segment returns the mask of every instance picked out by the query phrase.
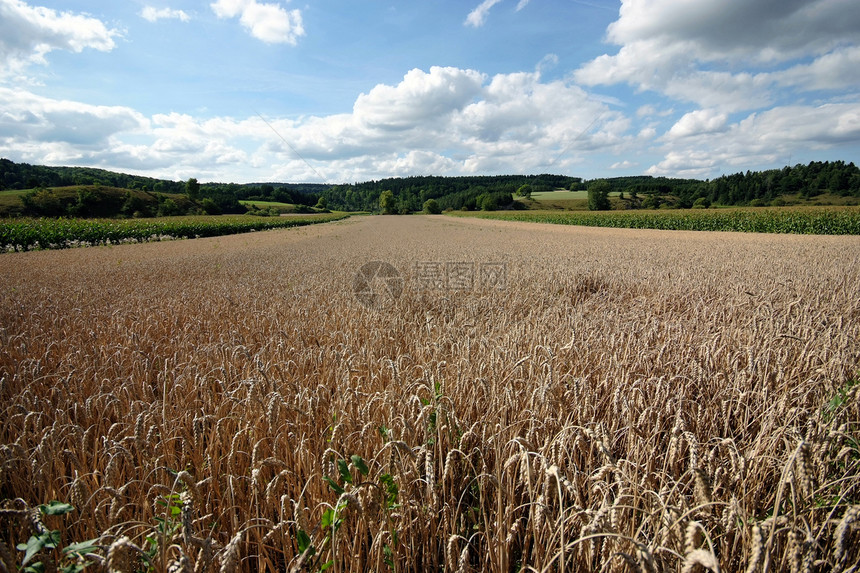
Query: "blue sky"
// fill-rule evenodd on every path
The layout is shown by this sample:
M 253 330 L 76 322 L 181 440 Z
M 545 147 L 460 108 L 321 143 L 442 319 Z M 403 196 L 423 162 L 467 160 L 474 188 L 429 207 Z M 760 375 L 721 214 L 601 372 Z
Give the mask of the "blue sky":
M 232 182 L 353 182 L 394 176 L 556 173 L 590 178 L 644 174 L 702 178 L 820 160 L 860 161 L 860 3 L 855 0 L 315 0 L 122 0 L 0 0 L 0 157 L 36 164 L 90 166 L 169 179 Z

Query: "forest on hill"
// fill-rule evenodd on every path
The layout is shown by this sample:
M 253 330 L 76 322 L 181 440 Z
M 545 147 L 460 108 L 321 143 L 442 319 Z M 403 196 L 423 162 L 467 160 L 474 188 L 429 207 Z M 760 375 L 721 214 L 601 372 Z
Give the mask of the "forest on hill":
M 377 211 L 382 193 L 391 190 L 395 200 L 397 212 L 407 213 L 421 210 L 425 201 L 433 198 L 441 209 L 461 210 L 522 208 L 523 203 L 513 199 L 526 186 L 531 193 L 560 189 L 584 190 L 598 183 L 607 182 L 613 192 L 625 194 L 627 208 L 682 208 L 718 206 L 758 206 L 787 204 L 787 197 L 796 196 L 806 200 L 824 194 L 860 198 L 860 168 L 844 161 L 824 161 L 771 170 L 730 174 L 710 180 L 639 176 L 585 180 L 581 178 L 547 174 L 456 177 L 424 176 L 385 179 L 346 185 L 333 185 L 321 193 L 330 209 L 352 211 L 360 210 Z
M 40 215 L 54 214 L 86 216 L 89 211 L 103 215 L 106 208 L 84 208 L 83 203 L 109 195 L 116 206 L 113 216 L 154 216 L 172 210 L 174 205 L 181 204 L 183 212 L 244 213 L 249 209 L 239 201 L 267 201 L 296 205 L 301 212 L 316 207 L 330 210 L 379 212 L 381 198 L 386 194 L 387 212 L 408 213 L 420 211 L 428 200 L 433 199 L 440 210 L 490 210 L 525 208 L 525 203 L 514 199 L 518 195 L 562 189 L 574 191 L 585 190 L 598 184 L 622 196 L 624 208 L 682 208 L 720 206 L 746 206 L 783 205 L 798 199 L 808 200 L 823 194 L 860 200 L 860 170 L 853 162 L 835 161 L 813 162 L 771 170 L 740 172 L 708 180 L 639 176 L 593 179 L 556 175 L 420 176 L 388 178 L 358 183 L 333 185 L 306 183 L 198 183 L 196 179 L 176 181 L 133 175 L 86 167 L 59 167 L 32 165 L 0 159 L 0 190 L 21 191 L 21 207 L 11 214 Z M 78 186 L 76 204 L 74 197 L 55 213 L 33 207 L 40 199 L 54 205 L 54 189 Z M 179 196 L 189 197 L 190 202 L 178 200 Z M 101 187 L 113 189 L 106 194 Z

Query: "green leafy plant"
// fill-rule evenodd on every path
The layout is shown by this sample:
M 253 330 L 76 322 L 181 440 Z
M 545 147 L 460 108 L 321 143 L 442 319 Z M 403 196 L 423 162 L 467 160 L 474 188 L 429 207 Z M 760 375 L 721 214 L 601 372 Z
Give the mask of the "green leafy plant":
M 155 526 L 152 532 L 145 539 L 145 548 L 144 553 L 151 563 L 154 560 L 161 550 L 170 544 L 173 538 L 181 528 L 181 513 L 183 501 L 180 495 L 173 493 L 156 500 L 156 504 L 164 508 L 164 517 L 154 516 Z
M 425 406 L 435 405 L 428 417 L 427 430 L 427 446 L 435 446 L 436 440 L 434 436 L 436 432 L 439 410 L 438 405 L 441 398 L 443 398 L 444 394 L 441 383 L 435 382 L 433 388 L 433 395 L 432 399 L 424 398 L 419 398 L 422 405 Z
M 860 377 L 848 380 L 825 405 L 823 410 L 824 420 L 828 423 L 841 407 L 847 403 L 851 389 L 860 384 Z
M 35 520 L 34 526 L 37 530 L 30 537 L 26 543 L 21 543 L 16 546 L 18 550 L 24 552 L 21 571 L 28 573 L 41 573 L 49 569 L 46 559 L 47 553 L 61 547 L 61 534 L 59 530 L 49 530 L 39 520 Z M 77 543 L 73 543 L 61 549 L 61 558 L 58 569 L 64 573 L 76 573 L 82 571 L 93 562 L 86 560 L 86 555 L 99 547 L 94 539 Z M 38 505 L 38 512 L 45 516 L 61 516 L 72 512 L 76 509 L 70 504 L 55 500 L 46 504 Z
M 390 512 L 400 507 L 398 500 L 399 487 L 391 474 L 385 473 L 380 475 L 377 483 L 359 480 L 370 475 L 370 468 L 360 455 L 351 455 L 348 461 L 342 458 L 334 459 L 338 477 L 323 476 L 323 480 L 338 498 L 335 504 L 324 511 L 314 532 L 318 532 L 322 539 L 319 544 L 314 544 L 311 534 L 302 529 L 297 529 L 295 541 L 298 550 L 303 560 L 309 560 L 309 570 L 325 571 L 334 564 L 334 557 L 324 562 L 319 562 L 323 553 L 334 544 L 335 537 L 344 520 L 344 514 L 350 503 L 347 497 L 361 487 L 369 486 L 377 488 L 380 493 L 384 515 L 391 542 L 383 545 L 384 562 L 392 569 L 396 571 L 394 548 L 399 544 L 399 539 L 390 516 Z M 387 429 L 380 428 L 380 432 L 386 435 Z M 357 475 L 353 475 L 353 469 L 358 471 Z
M 383 508 L 391 541 L 391 545 L 387 544 L 383 544 L 383 549 L 384 561 L 388 567 L 396 571 L 396 564 L 394 560 L 394 551 L 391 546 L 397 547 L 399 540 L 397 532 L 393 525 L 390 513 L 400 507 L 398 500 L 399 492 L 399 487 L 392 476 L 386 472 L 379 477 L 379 481 L 383 491 Z

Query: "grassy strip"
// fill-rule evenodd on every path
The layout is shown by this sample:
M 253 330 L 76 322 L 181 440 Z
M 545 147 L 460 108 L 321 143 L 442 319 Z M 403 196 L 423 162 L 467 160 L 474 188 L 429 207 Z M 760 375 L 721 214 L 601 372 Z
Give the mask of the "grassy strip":
M 258 218 L 244 215 L 224 216 L 197 216 L 169 217 L 154 219 L 78 219 L 53 218 L 0 220 L 0 250 L 7 252 L 40 249 L 57 249 L 84 246 L 144 242 L 171 239 L 208 237 L 287 227 L 301 226 L 338 220 L 350 216 L 342 213 L 332 213 L 292 217 Z
M 702 210 L 597 212 L 518 211 L 508 212 L 452 213 L 452 215 L 507 220 L 604 227 L 677 230 L 755 232 L 760 233 L 783 233 L 829 235 L 860 235 L 860 209 L 843 208 L 831 209 L 804 209 L 776 208 L 772 209 Z
M 245 206 L 253 206 L 262 208 L 271 207 L 278 207 L 293 208 L 296 206 L 294 204 L 281 202 L 271 201 L 243 200 L 240 200 L 239 203 Z

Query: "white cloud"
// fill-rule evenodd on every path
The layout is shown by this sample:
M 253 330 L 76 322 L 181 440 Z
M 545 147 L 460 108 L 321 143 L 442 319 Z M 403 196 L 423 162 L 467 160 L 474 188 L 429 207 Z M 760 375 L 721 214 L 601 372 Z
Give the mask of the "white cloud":
M 787 86 L 795 86 L 809 90 L 839 90 L 856 88 L 860 83 L 860 46 L 850 46 L 835 50 L 816 59 L 811 64 L 799 64 L 781 72 L 774 72 L 773 77 L 776 83 Z
M 710 61 L 731 60 L 745 62 L 752 60 L 761 63 L 784 61 L 810 54 L 822 54 L 843 43 L 860 39 L 860 7 L 852 0 L 703 0 L 679 2 L 675 0 L 622 0 L 619 19 L 608 27 L 608 38 L 616 44 L 627 45 L 641 41 L 656 40 L 665 46 L 687 44 L 695 58 Z
M 503 0 L 484 0 L 480 4 L 467 15 L 464 25 L 475 27 L 480 27 L 484 25 L 491 9 L 497 4 L 498 4 Z M 525 8 L 529 3 L 530 0 L 519 0 L 515 9 L 518 12 Z
M 707 124 L 719 125 L 720 120 L 707 111 L 702 111 L 697 117 L 687 113 L 667 134 L 663 160 L 648 168 L 648 174 L 699 177 L 711 176 L 715 170 L 749 169 L 759 165 L 785 164 L 791 154 L 806 153 L 811 149 L 823 150 L 847 143 L 860 144 L 860 102 L 818 105 L 817 106 L 799 105 L 781 106 L 759 113 L 753 113 L 731 125 L 720 125 L 717 131 L 707 131 Z M 671 132 L 681 124 L 690 126 L 690 131 L 682 139 Z M 705 128 L 693 133 L 694 124 L 703 124 Z M 683 119 L 693 116 L 688 122 Z
M 545 55 L 535 67 L 535 71 L 540 74 L 557 66 L 559 62 L 559 58 L 555 53 L 550 53 Z
M 423 126 L 431 128 L 445 123 L 447 116 L 461 109 L 473 99 L 480 91 L 483 77 L 480 73 L 470 70 L 462 70 L 455 68 L 432 67 L 428 74 L 419 69 L 412 69 L 397 86 L 377 85 L 367 94 L 359 95 L 354 106 L 354 114 L 357 121 L 372 128 L 382 128 L 390 130 L 408 129 Z
M 188 14 L 182 10 L 166 8 L 157 9 L 151 6 L 145 6 L 142 10 L 140 14 L 143 18 L 150 22 L 156 22 L 162 19 L 177 19 L 183 22 L 187 22 L 191 20 Z
M 65 50 L 75 52 L 80 52 L 87 48 L 110 52 L 115 46 L 114 39 L 119 33 L 115 30 L 109 30 L 100 20 L 87 16 L 53 10 L 45 7 L 31 6 L 21 0 L 0 0 L 0 76 L 13 72 L 18 72 L 32 62 L 45 63 L 45 55 L 54 50 Z
M 491 8 L 503 0 L 484 0 L 483 2 L 468 14 L 464 24 L 474 27 L 479 27 L 484 24 Z
M 218 0 L 210 5 L 215 14 L 220 18 L 233 18 L 238 16 L 242 25 L 250 32 L 252 36 L 266 43 L 284 43 L 296 45 L 299 37 L 305 36 L 302 19 L 301 11 L 297 9 L 288 11 L 279 4 L 265 3 L 259 3 L 255 0 Z
M 707 110 L 697 110 L 686 114 L 672 126 L 667 135 L 670 138 L 676 138 L 685 137 L 703 134 L 709 134 L 721 131 L 725 128 L 728 118 L 727 114 L 705 109 Z
M 636 111 L 636 117 L 650 117 L 654 116 L 659 117 L 667 117 L 672 115 L 676 112 L 672 108 L 666 109 L 660 109 L 654 105 L 650 104 L 646 104 L 639 107 Z
M 96 106 L 65 100 L 58 100 L 36 95 L 23 90 L 0 87 L 0 152 L 0 156 L 17 157 L 21 160 L 40 163 L 67 164 L 82 161 L 86 164 L 98 164 L 108 155 L 117 155 L 121 136 L 148 130 L 149 122 L 145 117 L 131 109 L 119 106 Z
M 599 116 L 607 112 L 606 106 L 589 98 L 587 93 L 577 87 L 560 82 L 542 83 L 536 73 L 497 74 L 483 91 L 482 97 L 465 108 L 459 116 L 456 128 L 466 139 L 476 141 L 483 152 L 490 153 L 493 147 L 501 151 L 511 143 L 530 146 L 534 145 L 561 148 L 570 146 L 583 130 Z
M 627 160 L 615 163 L 610 166 L 610 170 L 624 170 L 631 169 L 638 166 L 638 164 L 634 162 Z
M 426 71 L 417 69 L 407 72 L 399 82 L 379 85 L 356 97 L 351 112 L 331 115 L 267 119 L 271 127 L 260 118 L 200 117 L 175 113 L 144 116 L 126 107 L 90 105 L 38 96 L 19 89 L 0 89 L 0 156 L 33 163 L 89 165 L 174 179 L 196 177 L 203 181 L 257 181 L 261 180 L 347 182 L 410 174 L 472 174 L 553 172 L 577 174 L 598 160 L 613 170 L 631 171 L 650 165 L 649 174 L 708 178 L 717 170 L 744 169 L 786 160 L 790 154 L 860 142 L 860 102 L 783 106 L 767 111 L 733 115 L 718 106 L 696 109 L 676 118 L 665 103 L 646 104 L 626 115 L 623 109 L 599 100 L 571 81 L 544 81 L 539 72 L 523 72 L 488 76 L 474 70 L 436 66 Z
M 680 2 L 673 0 L 622 0 L 619 18 L 608 27 L 607 39 L 621 47 L 615 55 L 604 54 L 581 66 L 575 73 L 575 78 L 586 85 L 630 84 L 641 90 L 652 90 L 676 99 L 727 112 L 765 108 L 778 99 L 777 88 L 782 87 L 801 89 L 847 89 L 857 85 L 859 55 L 856 45 L 860 38 L 860 4 L 851 0 L 707 0 Z
M 3 128 L 0 132 L 7 136 L 18 137 L 34 140 L 46 140 L 71 144 L 78 146 L 104 146 L 111 136 L 118 133 L 139 130 L 147 125 L 146 119 L 140 114 L 126 107 L 114 106 L 95 106 L 72 101 L 51 99 L 23 91 L 0 87 L 0 124 Z
M 687 152 L 670 151 L 659 164 L 651 166 L 645 173 L 654 176 L 672 176 L 690 178 L 697 178 L 704 177 L 715 170 L 720 168 L 721 164 L 718 157 L 706 151 L 698 150 L 691 150 Z
M 358 97 L 352 113 L 318 118 L 306 118 L 299 122 L 275 121 L 272 125 L 303 157 L 333 165 L 371 154 L 387 157 L 392 153 L 402 158 L 413 152 L 421 152 L 415 157 L 446 156 L 446 172 L 479 172 L 483 169 L 506 173 L 553 166 L 558 170 L 576 160 L 584 150 L 621 144 L 628 125 L 609 121 L 621 117 L 609 112 L 604 104 L 593 100 L 580 88 L 562 82 L 542 83 L 537 73 L 501 74 L 488 80 L 478 72 L 453 68 L 431 68 L 430 73 L 412 69 L 397 86 L 379 85 L 369 92 Z M 605 114 L 609 119 L 600 126 L 594 121 Z M 365 177 L 379 177 L 383 172 L 366 172 Z M 595 134 L 585 133 L 593 127 Z
M 218 0 L 210 5 L 210 6 L 218 18 L 233 18 L 240 15 L 246 6 L 250 3 L 249 0 Z
M 389 173 L 393 176 L 405 176 L 417 174 L 424 174 L 429 175 L 447 172 L 458 167 L 456 162 L 449 158 L 434 152 L 421 150 L 412 150 L 402 154 L 393 153 L 377 158 L 372 162 L 364 166 L 366 172 L 378 172 Z
M 0 96 L 0 155 L 23 161 L 91 165 L 172 178 L 229 181 L 280 180 L 320 182 L 320 174 L 330 182 L 359 181 L 395 175 L 426 174 L 503 173 L 567 170 L 595 150 L 619 150 L 632 143 L 629 121 L 576 86 L 562 81 L 542 82 L 538 73 L 499 74 L 490 78 L 473 70 L 435 67 L 428 71 L 410 70 L 397 85 L 380 84 L 356 98 L 352 113 L 285 119 L 269 118 L 270 127 L 258 116 L 241 119 L 222 117 L 203 119 L 180 113 L 156 114 L 149 119 L 126 108 L 90 106 L 4 90 Z
M 739 123 L 735 129 L 741 137 L 748 137 L 757 139 L 756 143 L 764 148 L 782 145 L 806 142 L 810 144 L 827 146 L 847 142 L 860 142 L 860 103 L 827 104 L 816 106 L 795 105 L 779 107 L 757 114 L 753 114 Z

